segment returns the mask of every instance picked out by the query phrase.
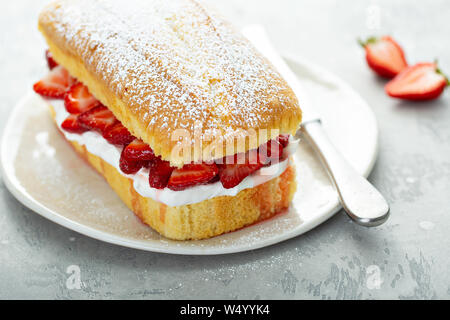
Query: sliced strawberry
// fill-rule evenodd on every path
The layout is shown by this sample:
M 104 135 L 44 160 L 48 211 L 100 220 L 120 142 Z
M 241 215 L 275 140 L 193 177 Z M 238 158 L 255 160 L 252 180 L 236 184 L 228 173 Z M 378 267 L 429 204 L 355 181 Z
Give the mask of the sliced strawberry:
M 436 63 L 420 63 L 409 67 L 392 80 L 386 84 L 385 89 L 388 95 L 392 97 L 410 100 L 430 100 L 439 97 L 447 85 L 449 85 L 448 79 L 442 73 L 438 68 Z
M 119 166 L 122 172 L 126 174 L 132 174 L 136 173 L 142 168 L 148 166 L 148 161 L 137 161 L 128 159 L 122 155 L 124 150 L 123 149 L 119 162 Z
M 282 155 L 283 151 L 283 146 L 276 139 L 268 141 L 266 144 L 261 145 L 258 150 L 259 157 L 260 161 L 263 165 L 270 163 L 271 161 L 280 159 Z
M 281 144 L 283 148 L 286 148 L 289 143 L 289 141 L 290 135 L 288 134 L 282 134 L 277 137 L 277 141 Z
M 223 163 L 218 165 L 219 169 L 219 173 L 220 179 L 224 188 L 228 189 L 234 187 L 240 183 L 248 176 L 261 168 L 263 165 L 260 161 L 255 163 L 249 153 L 246 153 L 244 163 L 240 164 L 241 160 L 238 155 L 231 156 L 226 158 Z
M 155 159 L 155 155 L 153 151 L 148 144 L 145 143 L 141 140 L 136 138 L 125 148 L 124 152 L 124 156 L 130 159 L 137 160 L 151 160 Z
M 171 176 L 168 182 L 168 188 L 172 190 L 177 191 L 183 190 L 189 187 L 200 184 L 204 184 L 208 182 L 215 177 L 218 173 L 218 168 L 215 163 L 210 164 L 203 163 L 199 164 L 185 164 L 182 168 L 176 169 L 172 172 Z
M 52 53 L 47 49 L 45 53 L 46 58 L 49 69 L 51 70 L 57 66 L 58 66 L 58 64 L 54 59 Z
M 150 162 L 149 171 L 149 183 L 152 188 L 160 189 L 164 189 L 167 185 L 172 173 L 175 168 L 171 167 L 169 162 L 160 159 L 160 158 L 156 158 Z
M 87 131 L 87 129 L 81 125 L 81 124 L 78 119 L 78 116 L 74 114 L 71 114 L 65 119 L 61 125 L 62 128 L 67 131 L 73 133 L 82 133 L 86 131 Z
M 372 37 L 365 42 L 360 41 L 360 44 L 365 48 L 366 54 L 366 59 L 369 67 L 382 77 L 393 78 L 408 66 L 403 50 L 397 42 L 389 36 L 384 36 L 380 38 Z
M 119 122 L 114 125 L 108 129 L 107 129 L 103 135 L 103 136 L 106 140 L 112 144 L 122 145 L 125 146 L 131 143 L 135 138 L 120 122 Z
M 218 174 L 216 176 L 206 183 L 209 184 L 210 184 L 220 181 L 220 178 Z
M 55 98 L 64 98 L 65 94 L 73 84 L 75 81 L 69 74 L 66 69 L 61 66 L 56 66 L 41 80 L 34 84 L 33 88 L 35 92 L 43 96 Z
M 100 105 L 100 102 L 91 94 L 86 86 L 81 83 L 75 83 L 69 90 L 66 94 L 64 98 L 65 107 L 68 112 L 74 114 L 82 113 L 96 106 Z
M 79 115 L 79 120 L 82 125 L 89 129 L 96 130 L 102 133 L 102 134 L 106 132 L 109 128 L 115 125 L 118 121 L 110 110 L 104 106 L 100 105 L 89 110 Z

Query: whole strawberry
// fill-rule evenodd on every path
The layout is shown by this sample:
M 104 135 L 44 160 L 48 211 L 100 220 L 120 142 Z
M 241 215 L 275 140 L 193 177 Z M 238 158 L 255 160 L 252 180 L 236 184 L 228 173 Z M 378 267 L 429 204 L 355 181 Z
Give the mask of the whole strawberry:
M 396 41 L 389 36 L 384 36 L 379 38 L 375 37 L 371 37 L 364 41 L 359 41 L 360 45 L 365 48 L 367 62 L 370 68 L 379 75 L 386 78 L 393 78 L 408 66 L 403 49 L 401 47 Z

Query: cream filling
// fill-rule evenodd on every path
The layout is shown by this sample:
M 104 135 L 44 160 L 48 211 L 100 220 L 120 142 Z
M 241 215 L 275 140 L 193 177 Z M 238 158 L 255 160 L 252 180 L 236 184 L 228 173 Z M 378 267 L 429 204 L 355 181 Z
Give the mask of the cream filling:
M 69 115 L 65 108 L 63 100 L 49 99 L 46 101 L 52 106 L 56 114 L 56 121 L 59 129 L 69 141 L 76 141 L 79 145 L 84 145 L 89 152 L 99 157 L 114 167 L 124 176 L 133 180 L 133 186 L 137 193 L 144 197 L 152 199 L 170 206 L 179 206 L 197 203 L 220 196 L 235 196 L 241 191 L 246 189 L 255 187 L 279 176 L 286 170 L 289 164 L 289 156 L 294 153 L 298 145 L 298 140 L 291 140 L 289 146 L 284 149 L 286 160 L 271 165 L 271 166 L 262 168 L 246 178 L 238 185 L 230 189 L 225 189 L 220 181 L 214 183 L 203 185 L 197 185 L 181 191 L 174 191 L 168 188 L 162 189 L 157 189 L 150 187 L 148 178 L 149 172 L 148 168 L 143 168 L 135 174 L 125 174 L 120 170 L 119 163 L 122 148 L 109 143 L 98 133 L 93 131 L 89 131 L 82 134 L 69 133 L 61 128 L 61 124 Z

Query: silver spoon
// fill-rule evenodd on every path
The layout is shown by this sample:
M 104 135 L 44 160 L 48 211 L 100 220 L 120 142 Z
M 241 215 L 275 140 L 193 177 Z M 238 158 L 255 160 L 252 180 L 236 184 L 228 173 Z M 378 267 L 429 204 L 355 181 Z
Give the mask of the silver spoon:
M 328 173 L 338 193 L 340 201 L 344 209 L 350 218 L 357 223 L 363 226 L 372 227 L 380 225 L 388 219 L 389 215 L 389 205 L 379 191 L 364 178 L 356 172 L 353 168 L 343 157 L 329 139 L 323 129 L 320 118 L 309 101 L 296 75 L 293 73 L 285 62 L 278 54 L 271 44 L 263 27 L 259 25 L 251 25 L 242 30 L 244 35 L 275 67 L 289 84 L 299 99 L 303 113 L 303 117 L 302 124 L 296 135 L 303 135 L 309 142 L 319 157 L 324 167 Z

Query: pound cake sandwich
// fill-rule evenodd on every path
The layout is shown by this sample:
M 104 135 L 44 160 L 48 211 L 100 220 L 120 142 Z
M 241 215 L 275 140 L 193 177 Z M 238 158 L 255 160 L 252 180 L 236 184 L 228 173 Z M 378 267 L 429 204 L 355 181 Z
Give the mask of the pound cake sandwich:
M 296 188 L 292 155 L 297 144 L 293 137 L 301 121 L 301 111 L 294 93 L 277 71 L 242 35 L 204 4 L 194 0 L 58 0 L 47 6 L 39 16 L 39 28 L 49 47 L 46 54 L 50 72 L 34 85 L 34 90 L 47 101 L 56 124 L 63 135 L 78 153 L 99 172 L 137 217 L 165 237 L 178 240 L 203 239 L 230 232 L 274 216 L 288 208 Z

